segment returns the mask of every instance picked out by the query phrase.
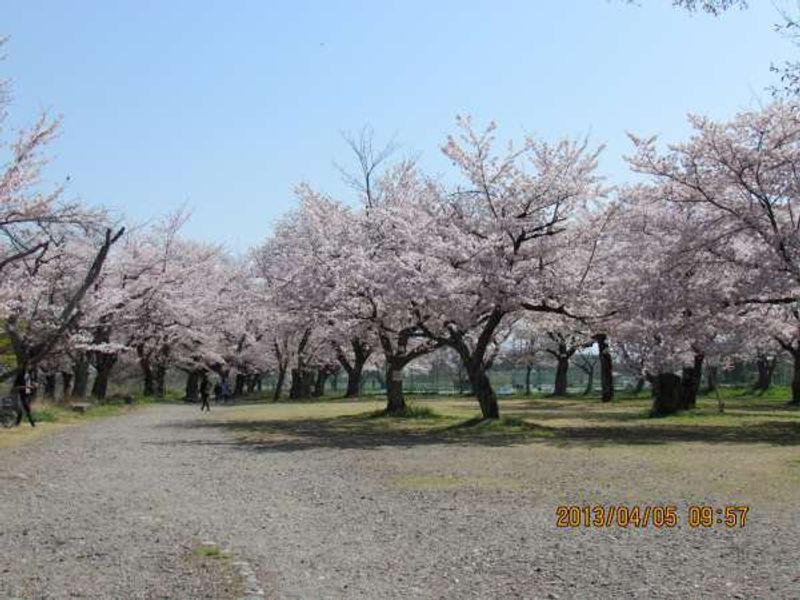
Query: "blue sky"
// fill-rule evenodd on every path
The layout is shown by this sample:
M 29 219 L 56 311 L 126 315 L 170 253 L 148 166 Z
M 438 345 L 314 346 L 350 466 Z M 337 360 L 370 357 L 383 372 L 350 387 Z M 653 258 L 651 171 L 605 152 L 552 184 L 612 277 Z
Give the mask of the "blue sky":
M 686 134 L 685 113 L 692 111 L 723 118 L 770 100 L 765 88 L 776 81 L 769 64 L 793 56 L 796 49 L 771 29 L 778 16 L 771 2 L 754 0 L 749 11 L 733 11 L 717 19 L 672 9 L 669 0 L 642 0 L 640 8 L 617 0 L 505 1 L 306 2 L 70 1 L 6 0 L 1 33 L 10 37 L 0 75 L 13 81 L 13 99 L 8 122 L 14 128 L 31 122 L 42 109 L 65 117 L 47 174 L 53 182 L 71 176 L 67 196 L 109 206 L 140 223 L 186 204 L 193 212 L 185 233 L 241 251 L 264 238 L 275 219 L 294 204 L 292 187 L 304 180 L 345 200 L 351 195 L 334 164 L 350 160 L 340 133 L 371 125 L 378 140 L 396 136 L 405 154 L 420 154 L 423 167 L 436 174 L 449 172 L 438 148 L 459 114 L 470 114 L 480 123 L 496 119 L 503 135 L 585 136 L 607 145 L 600 166 L 613 183 L 629 177 L 622 156 L 630 148 L 625 131 L 678 139 Z

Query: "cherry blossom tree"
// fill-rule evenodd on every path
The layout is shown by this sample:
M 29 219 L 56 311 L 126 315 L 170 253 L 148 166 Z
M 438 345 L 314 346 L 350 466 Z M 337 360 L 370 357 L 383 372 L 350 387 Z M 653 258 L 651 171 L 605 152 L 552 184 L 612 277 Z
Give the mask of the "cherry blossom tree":
M 717 266 L 708 289 L 718 291 L 720 306 L 730 309 L 759 305 L 796 306 L 800 298 L 800 185 L 795 166 L 800 158 L 800 107 L 797 103 L 776 102 L 760 110 L 741 113 L 728 123 L 718 123 L 704 117 L 691 116 L 690 121 L 696 131 L 688 142 L 668 146 L 666 152 L 659 152 L 655 138 L 646 139 L 632 136 L 637 152 L 629 159 L 635 171 L 651 176 L 658 184 L 658 194 L 665 201 L 679 207 L 684 214 L 691 214 L 699 225 L 691 245 L 693 253 L 701 252 Z
M 432 251 L 446 268 L 439 280 L 437 318 L 424 326 L 428 336 L 452 348 L 461 356 L 484 418 L 499 418 L 499 407 L 487 374 L 503 338 L 509 331 L 509 317 L 519 311 L 546 314 L 569 314 L 567 299 L 574 296 L 574 266 L 567 266 L 575 255 L 569 247 L 578 240 L 574 233 L 579 212 L 604 194 L 601 179 L 596 173 L 598 150 L 590 150 L 587 143 L 564 140 L 550 144 L 527 137 L 518 148 L 510 144 L 505 152 L 496 151 L 495 124 L 476 132 L 469 118 L 459 118 L 460 136 L 449 136 L 443 151 L 460 171 L 466 183 L 453 190 L 439 207 L 440 231 Z

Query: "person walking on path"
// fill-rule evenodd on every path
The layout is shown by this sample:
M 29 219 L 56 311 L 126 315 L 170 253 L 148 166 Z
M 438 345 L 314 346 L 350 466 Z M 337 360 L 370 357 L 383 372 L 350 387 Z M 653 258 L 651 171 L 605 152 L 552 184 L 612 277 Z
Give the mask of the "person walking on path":
M 17 414 L 16 426 L 20 425 L 24 413 L 30 423 L 31 427 L 35 427 L 35 422 L 32 416 L 30 405 L 31 398 L 33 394 L 35 386 L 31 379 L 30 374 L 27 369 L 24 369 L 17 374 L 15 381 L 15 392 L 18 394 L 20 409 Z
M 206 374 L 204 372 L 201 382 L 200 386 L 201 408 L 201 412 L 205 410 L 210 412 L 209 395 L 209 391 L 210 383 Z

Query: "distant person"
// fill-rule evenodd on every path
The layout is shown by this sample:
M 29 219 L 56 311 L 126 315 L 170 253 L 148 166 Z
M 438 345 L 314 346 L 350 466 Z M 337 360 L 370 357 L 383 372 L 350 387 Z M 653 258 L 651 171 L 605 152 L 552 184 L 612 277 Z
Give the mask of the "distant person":
M 204 376 L 201 381 L 200 387 L 201 407 L 201 412 L 205 410 L 210 412 L 210 406 L 209 401 L 210 389 L 209 391 L 210 384 L 207 377 Z
M 20 409 L 17 413 L 16 425 L 20 425 L 24 413 L 32 427 L 36 426 L 31 412 L 30 403 L 36 385 L 32 382 L 29 371 L 25 370 L 16 376 L 15 381 L 15 391 L 18 396 L 19 400 Z
M 228 383 L 226 379 L 223 379 L 220 384 L 220 390 L 223 403 L 227 404 L 227 403 L 230 398 L 231 391 Z

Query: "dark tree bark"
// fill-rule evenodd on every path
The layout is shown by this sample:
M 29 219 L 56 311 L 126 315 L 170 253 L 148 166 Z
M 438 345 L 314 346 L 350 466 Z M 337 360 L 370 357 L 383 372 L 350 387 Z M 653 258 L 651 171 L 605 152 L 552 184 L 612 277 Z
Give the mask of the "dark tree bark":
M 701 353 L 695 353 L 693 361 L 693 388 L 692 393 L 694 399 L 692 403 L 692 407 L 696 407 L 696 398 L 699 393 L 702 380 L 705 355 Z
M 650 378 L 654 400 L 651 414 L 655 416 L 662 416 L 672 414 L 682 410 L 693 409 L 696 405 L 696 400 L 700 384 L 704 356 L 696 353 L 692 366 L 682 368 L 682 375 L 678 376 L 673 373 L 662 373 Z
M 277 359 L 278 368 L 275 388 L 273 392 L 273 401 L 279 400 L 284 386 L 289 360 L 288 344 L 284 339 L 284 342 L 280 343 L 276 340 L 273 344 L 275 355 Z
M 478 400 L 481 410 L 483 419 L 499 419 L 499 406 L 485 367 L 482 362 L 474 362 L 467 370 L 467 374 L 474 393 Z
M 73 377 L 72 373 L 65 371 L 61 371 L 62 383 L 62 396 L 65 401 L 72 396 L 72 381 Z
M 285 380 L 286 372 L 286 366 L 280 365 L 278 369 L 276 382 L 274 391 L 273 392 L 273 401 L 276 401 L 280 399 L 281 394 Z
M 153 371 L 147 358 L 141 357 L 141 354 L 139 362 L 143 377 L 143 395 L 146 397 L 150 397 L 155 396 L 155 381 Z
M 295 368 L 291 370 L 291 379 L 289 397 L 293 400 L 310 399 L 312 396 L 312 390 L 315 379 L 315 372 L 307 368 Z
M 681 388 L 680 409 L 683 410 L 696 407 L 696 389 L 694 383 L 696 378 L 694 369 L 691 367 L 683 367 L 681 373 Z
M 792 392 L 792 397 L 789 404 L 795 406 L 800 405 L 800 348 L 796 348 L 792 353 L 793 361 L 793 376 L 791 388 Z
M 338 372 L 338 366 L 335 364 L 325 364 L 318 368 L 312 392 L 313 397 L 322 397 L 324 394 L 326 382 L 330 376 Z
M 380 344 L 383 351 L 386 366 L 385 371 L 386 379 L 385 383 L 387 400 L 386 415 L 401 414 L 406 408 L 403 390 L 403 369 L 413 360 L 431 352 L 441 345 L 437 342 L 428 340 L 409 349 L 409 343 L 420 330 L 416 327 L 410 327 L 397 332 L 396 337 L 381 333 L 379 337 Z
M 557 358 L 553 396 L 567 396 L 567 380 L 569 365 L 569 358 L 560 354 Z
M 793 360 L 793 377 L 791 387 L 792 396 L 789 405 L 800 405 L 800 340 L 789 343 L 779 338 L 777 340 L 784 350 L 789 353 Z
M 325 384 L 329 376 L 329 372 L 325 368 L 320 368 L 317 372 L 312 392 L 312 396 L 316 398 L 322 397 L 324 394 Z
M 402 414 L 407 409 L 404 397 L 403 388 L 403 368 L 406 364 L 401 360 L 395 361 L 387 361 L 386 374 L 386 387 L 387 401 L 386 414 Z
M 155 393 L 156 397 L 160 398 L 164 398 L 166 395 L 166 374 L 167 370 L 164 365 L 158 364 L 155 369 Z
M 234 384 L 233 397 L 240 397 L 244 395 L 245 386 L 246 382 L 246 374 L 238 372 L 235 377 Z
M 437 337 L 426 330 L 427 334 L 439 344 L 449 346 L 459 355 L 474 395 L 477 399 L 484 419 L 499 419 L 499 406 L 489 378 L 487 372 L 493 361 L 494 355 L 487 355 L 490 345 L 494 339 L 495 333 L 506 314 L 505 309 L 496 305 L 484 322 L 478 336 L 472 340 L 466 331 L 451 329 L 446 337 Z
M 47 373 L 44 377 L 43 394 L 44 398 L 55 399 L 56 394 L 57 382 L 57 377 L 55 373 Z
M 527 363 L 526 367 L 525 384 L 525 396 L 531 396 L 531 374 L 533 369 L 533 365 Z
M 682 383 L 682 409 L 690 409 L 696 407 L 696 402 L 702 375 L 702 368 L 704 357 L 702 354 L 695 354 L 694 359 L 693 366 L 683 368 L 681 377 Z
M 661 373 L 650 378 L 653 392 L 653 403 L 651 411 L 651 415 L 656 416 L 664 416 L 674 414 L 681 410 L 684 405 L 682 379 L 673 373 Z
M 600 368 L 601 390 L 601 402 L 611 402 L 614 396 L 613 369 L 611 354 L 606 334 L 597 334 L 594 337 L 598 347 L 598 356 Z
M 777 361 L 777 357 L 773 357 L 770 359 L 765 353 L 758 353 L 756 361 L 757 375 L 757 379 L 753 387 L 754 390 L 762 392 L 766 391 L 771 385 L 772 377 Z
M 89 362 L 83 354 L 79 354 L 73 362 L 73 366 L 74 382 L 72 395 L 77 398 L 85 398 L 88 390 L 89 374 Z
M 306 329 L 301 339 L 298 344 L 296 355 L 296 366 L 290 370 L 291 378 L 289 397 L 293 400 L 300 399 L 307 399 L 311 398 L 313 384 L 315 376 L 314 372 L 307 363 L 306 350 L 311 333 L 311 329 Z
M 337 359 L 348 376 L 347 389 L 345 395 L 346 398 L 359 397 L 361 390 L 363 369 L 372 351 L 371 347 L 358 338 L 352 338 L 350 344 L 353 355 L 353 360 L 351 361 L 343 350 L 338 345 L 335 347 Z
M 96 376 L 93 384 L 91 393 L 93 397 L 101 401 L 105 399 L 107 395 L 108 386 L 111 373 L 117 361 L 116 355 L 102 354 L 97 354 L 94 359 L 96 372 Z
M 198 395 L 200 379 L 200 372 L 196 371 L 191 371 L 187 373 L 187 377 L 185 391 L 185 402 L 198 402 Z
M 255 392 L 258 380 L 260 380 L 260 374 L 254 373 L 256 374 L 251 374 L 247 376 L 246 383 L 246 388 L 247 394 L 251 395 Z

